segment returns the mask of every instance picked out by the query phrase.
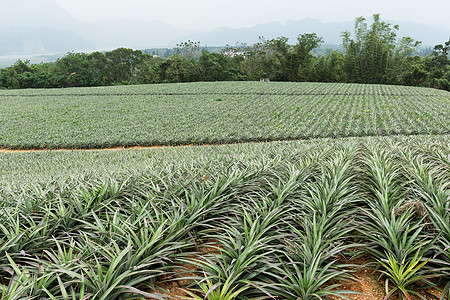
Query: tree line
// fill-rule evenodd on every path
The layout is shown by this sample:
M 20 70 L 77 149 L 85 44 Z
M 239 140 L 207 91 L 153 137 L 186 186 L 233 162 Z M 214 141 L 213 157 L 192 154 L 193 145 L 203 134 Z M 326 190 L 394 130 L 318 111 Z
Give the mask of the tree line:
M 166 59 L 146 54 L 139 50 L 120 48 L 109 52 L 77 53 L 72 52 L 52 63 L 31 64 L 27 61 L 19 60 L 11 66 L 0 70 L 0 88 L 18 89 L 23 88 L 55 88 L 160 83 L 207 81 L 231 81 L 258 80 L 265 78 L 275 81 L 349 82 L 358 83 L 389 84 L 431 87 L 450 90 L 450 62 L 449 58 L 450 40 L 434 47 L 434 51 L 430 55 L 423 57 L 414 54 L 416 48 L 421 43 L 410 37 L 397 38 L 398 26 L 382 21 L 377 13 L 370 24 L 362 17 L 356 19 L 353 33 L 348 31 L 342 33 L 342 51 L 333 51 L 317 56 L 312 55 L 312 51 L 325 41 L 314 33 L 300 34 L 294 44 L 289 43 L 288 39 L 283 37 L 267 40 L 262 37 L 254 45 L 244 45 L 228 46 L 219 54 L 200 49 L 200 43 L 190 41 L 179 44 L 174 50 L 174 54 Z

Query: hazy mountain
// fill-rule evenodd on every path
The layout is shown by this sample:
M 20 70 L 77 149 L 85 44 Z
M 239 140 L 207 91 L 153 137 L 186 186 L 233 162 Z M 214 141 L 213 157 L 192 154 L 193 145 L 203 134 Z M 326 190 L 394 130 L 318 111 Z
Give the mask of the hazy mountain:
M 77 22 L 74 18 L 55 1 L 53 0 L 1 0 L 2 9 L 0 9 L 0 28 L 14 28 L 19 27 L 24 28 L 35 27 L 53 27 L 58 28 L 71 26 Z
M 119 47 L 140 48 L 160 47 L 167 46 L 174 39 L 189 32 L 182 30 L 177 30 L 162 22 L 156 21 L 122 20 L 102 20 L 94 22 L 82 22 L 75 19 L 54 0 L 0 0 L 6 1 L 5 5 L 8 9 L 0 10 L 0 56 L 15 55 L 39 54 L 53 52 L 81 51 L 111 49 Z
M 199 41 L 203 44 L 214 46 L 233 45 L 239 42 L 244 42 L 248 44 L 254 43 L 258 41 L 259 36 L 263 36 L 267 39 L 270 39 L 282 36 L 289 38 L 289 42 L 295 42 L 297 36 L 302 33 L 314 33 L 323 38 L 326 43 L 335 44 L 340 44 L 342 41 L 340 37 L 341 32 L 348 30 L 353 33 L 354 22 L 329 22 L 327 23 L 314 19 L 307 18 L 299 21 L 289 21 L 284 25 L 278 22 L 274 22 L 262 24 L 247 28 L 234 29 L 223 27 L 207 32 L 199 32 L 181 37 L 173 41 L 172 44 L 187 40 Z M 450 33 L 449 29 L 444 29 L 412 22 L 397 22 L 393 21 L 392 24 L 397 24 L 401 27 L 398 33 L 399 37 L 406 36 L 410 36 L 415 39 L 422 41 L 424 45 L 434 45 L 439 43 L 443 43 L 449 39 Z
M 263 35 L 266 39 L 270 39 L 282 36 L 289 38 L 291 42 L 295 41 L 297 36 L 302 33 L 310 33 L 314 32 L 323 37 L 326 43 L 336 44 L 340 43 L 339 36 L 342 31 L 353 26 L 353 22 L 347 22 L 339 23 L 335 22 L 331 23 L 324 23 L 318 20 L 308 18 L 298 21 L 289 21 L 284 25 L 278 22 L 274 22 L 263 24 L 259 24 L 255 26 L 247 28 L 233 29 L 224 27 L 208 32 L 201 32 L 188 35 L 179 38 L 173 43 L 189 39 L 195 41 L 199 41 L 203 44 L 218 46 L 229 44 L 233 45 L 237 43 L 244 43 L 251 44 L 257 42 L 259 37 Z
M 400 28 L 398 34 L 400 36 L 409 36 L 417 40 L 422 41 L 422 45 L 429 45 L 433 46 L 437 44 L 443 44 L 450 39 L 450 28 L 441 28 L 429 25 L 412 22 L 399 21 L 392 24 L 398 24 Z
M 65 52 L 73 50 L 79 50 L 92 49 L 93 45 L 81 37 L 75 34 L 70 28 L 74 27 L 78 22 L 66 11 L 53 0 L 2 0 L 2 6 L 9 8 L 0 10 L 0 55 L 20 55 L 35 54 L 57 52 Z
M 178 30 L 160 21 L 118 20 L 101 20 L 94 22 L 82 22 L 75 19 L 54 0 L 0 0 L 6 9 L 0 10 L 0 56 L 15 55 L 40 54 L 56 52 L 103 50 L 125 47 L 137 49 L 165 47 L 174 47 L 177 43 L 188 40 L 200 41 L 202 45 L 217 46 L 233 45 L 239 42 L 251 44 L 257 41 L 259 36 L 263 36 L 267 39 L 283 36 L 288 37 L 292 43 L 300 33 L 309 33 L 314 32 L 323 37 L 326 43 L 333 44 L 341 44 L 340 33 L 347 29 L 352 31 L 354 22 L 334 22 L 326 23 L 310 18 L 297 21 L 290 21 L 285 24 L 274 22 L 262 24 L 247 28 L 235 29 L 224 27 L 207 32 L 199 32 L 193 33 L 183 30 Z M 449 37 L 450 30 L 409 22 L 391 22 L 400 25 L 400 35 L 407 35 L 422 41 L 426 45 L 432 45 L 445 42 Z
M 98 49 L 111 49 L 121 47 L 126 47 L 138 49 L 149 48 L 166 47 L 174 39 L 189 32 L 178 30 L 160 21 L 144 21 L 128 19 L 123 19 L 119 20 L 101 20 L 94 22 L 80 22 L 71 30 L 81 36 L 94 45 Z
M 74 50 L 84 50 L 93 49 L 94 45 L 81 38 L 69 30 L 62 30 L 49 27 L 42 27 L 40 28 L 16 28 L 0 29 L 0 55 L 21 55 L 38 54 L 60 52 L 66 52 Z

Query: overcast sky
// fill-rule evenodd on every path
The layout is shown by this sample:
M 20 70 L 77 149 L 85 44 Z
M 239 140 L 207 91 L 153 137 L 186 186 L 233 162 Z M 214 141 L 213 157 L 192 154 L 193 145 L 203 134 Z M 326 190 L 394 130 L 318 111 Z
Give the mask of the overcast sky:
M 56 1 L 76 18 L 83 21 L 92 21 L 103 18 L 136 18 L 142 20 L 159 20 L 179 29 L 210 29 L 222 26 L 237 28 L 273 21 L 285 22 L 289 20 L 299 20 L 307 17 L 316 18 L 326 22 L 331 21 L 350 21 L 359 16 L 370 16 L 375 13 L 381 13 L 381 17 L 388 20 L 411 21 L 427 24 L 436 25 L 450 29 L 450 0 L 306 0 L 222 0 L 218 1 L 210 0 L 63 0 Z

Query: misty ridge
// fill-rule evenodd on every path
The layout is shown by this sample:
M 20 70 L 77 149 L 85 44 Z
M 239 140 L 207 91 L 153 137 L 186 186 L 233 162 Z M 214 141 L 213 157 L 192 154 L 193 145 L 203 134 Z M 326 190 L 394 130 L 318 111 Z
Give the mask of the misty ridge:
M 295 41 L 297 36 L 302 33 L 315 33 L 324 39 L 325 43 L 332 44 L 341 44 L 340 33 L 345 30 L 351 30 L 354 25 L 354 19 L 347 22 L 331 22 L 325 23 L 318 20 L 309 18 L 295 21 L 289 21 L 284 24 L 277 22 L 256 25 L 252 27 L 236 29 L 224 27 L 204 32 L 194 32 L 175 28 L 161 21 L 144 21 L 129 19 L 109 20 L 105 19 L 93 22 L 83 22 L 75 19 L 54 0 L 2 0 L 3 6 L 8 8 L 0 11 L 0 56 L 13 56 L 55 53 L 66 53 L 70 51 L 78 51 L 109 50 L 120 47 L 139 49 L 156 48 L 170 48 L 183 41 L 189 40 L 200 41 L 202 45 L 217 46 L 233 45 L 237 43 L 244 43 L 251 44 L 257 42 L 260 35 L 268 39 L 283 36 Z M 411 22 L 392 22 L 400 26 L 398 36 L 410 36 L 417 40 L 422 41 L 422 45 L 435 45 L 449 38 L 448 30 Z

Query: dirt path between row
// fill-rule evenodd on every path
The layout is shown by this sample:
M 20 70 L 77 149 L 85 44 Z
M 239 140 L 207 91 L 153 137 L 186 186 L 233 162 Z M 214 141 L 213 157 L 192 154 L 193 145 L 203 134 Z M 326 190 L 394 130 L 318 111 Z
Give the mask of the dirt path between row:
M 303 141 L 318 139 L 337 139 L 332 137 L 313 137 L 311 138 L 299 138 L 277 139 L 272 140 L 252 141 L 233 141 L 221 143 L 217 143 L 211 144 L 207 143 L 201 144 L 190 144 L 168 145 L 139 146 L 121 146 L 117 147 L 97 148 L 58 148 L 50 149 L 52 148 L 34 149 L 18 149 L 0 148 L 0 153 L 18 153 L 41 152 L 61 152 L 68 151 L 66 152 L 75 151 L 113 151 L 133 149 L 145 149 L 170 148 L 193 147 L 201 147 L 214 146 L 225 145 L 248 144 L 255 144 L 273 142 L 301 141 Z M 410 134 L 382 135 L 347 136 L 341 137 L 336 138 L 343 139 L 352 138 L 375 137 L 387 137 L 385 136 L 397 137 L 404 136 L 402 137 L 411 136 L 424 136 L 427 134 L 421 134 L 414 133 Z M 442 134 L 437 134 L 440 136 L 445 136 L 449 134 L 447 132 Z
M 121 150 L 142 149 L 146 149 L 169 148 L 192 147 L 201 147 L 210 146 L 213 144 L 186 144 L 182 145 L 166 145 L 144 146 L 138 146 L 122 147 L 100 148 L 59 148 L 51 149 L 47 148 L 41 149 L 14 149 L 0 148 L 0 153 L 21 153 L 42 152 L 60 152 L 81 151 L 79 152 L 88 151 L 117 151 Z

